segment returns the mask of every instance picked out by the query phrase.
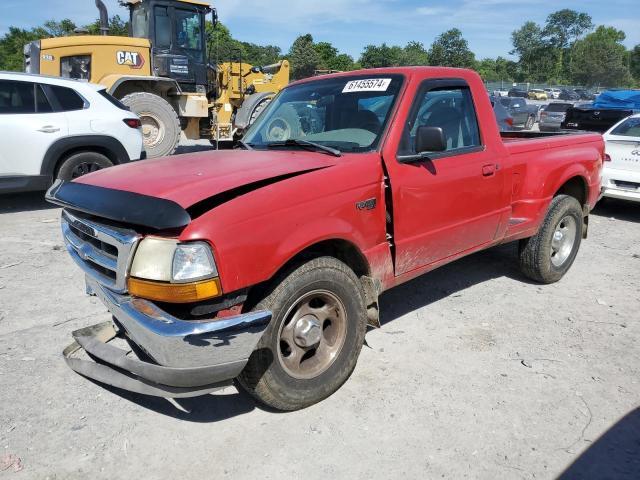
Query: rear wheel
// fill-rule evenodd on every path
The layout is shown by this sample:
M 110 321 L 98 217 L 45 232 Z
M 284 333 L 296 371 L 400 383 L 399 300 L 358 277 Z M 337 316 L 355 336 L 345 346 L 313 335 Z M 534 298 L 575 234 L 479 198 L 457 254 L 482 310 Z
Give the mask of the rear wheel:
M 178 116 L 173 108 L 164 98 L 151 93 L 140 92 L 127 95 L 120 100 L 141 118 L 142 125 L 143 139 L 148 158 L 155 158 L 173 154 L 179 143 L 181 128 Z
M 366 330 L 366 313 L 364 295 L 360 282 L 351 269 L 343 263 L 331 257 L 321 257 L 307 262 L 280 279 L 276 286 L 256 305 L 255 310 L 270 310 L 273 314 L 271 322 L 238 380 L 242 387 L 264 404 L 280 410 L 295 410 L 309 406 L 331 395 L 348 379 L 354 369 L 363 343 Z
M 582 209 L 578 201 L 573 197 L 565 195 L 558 195 L 552 201 L 550 207 L 541 227 L 536 235 L 520 242 L 519 257 L 520 268 L 525 275 L 533 280 L 543 283 L 552 283 L 561 279 L 571 266 L 575 259 L 581 242 L 583 225 Z
M 529 116 L 524 126 L 525 131 L 526 130 L 530 130 L 533 126 L 535 122 L 535 118 L 533 116 Z
M 63 160 L 58 169 L 57 174 L 57 178 L 65 181 L 69 181 L 89 173 L 105 168 L 113 166 L 113 163 L 105 156 L 99 153 L 87 151 L 73 154 Z

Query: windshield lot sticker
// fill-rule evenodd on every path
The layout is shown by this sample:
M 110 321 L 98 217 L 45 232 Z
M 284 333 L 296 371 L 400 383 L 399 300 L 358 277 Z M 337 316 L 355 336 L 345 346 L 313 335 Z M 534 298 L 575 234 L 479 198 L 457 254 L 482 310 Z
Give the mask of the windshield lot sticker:
M 391 79 L 389 78 L 377 78 L 373 79 L 364 79 L 349 81 L 345 86 L 342 91 L 342 93 L 360 92 L 367 91 L 386 91 L 390 85 Z

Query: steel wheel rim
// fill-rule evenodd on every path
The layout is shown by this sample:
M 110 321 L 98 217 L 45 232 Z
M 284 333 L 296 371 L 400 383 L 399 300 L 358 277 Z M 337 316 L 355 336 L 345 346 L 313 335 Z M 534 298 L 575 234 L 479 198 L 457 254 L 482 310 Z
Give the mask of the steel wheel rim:
M 277 356 L 280 364 L 287 374 L 298 379 L 309 379 L 314 378 L 323 373 L 334 363 L 345 342 L 347 321 L 346 310 L 342 301 L 334 294 L 326 290 L 314 290 L 303 295 L 289 308 L 279 329 L 278 335 Z
M 92 162 L 83 162 L 73 168 L 70 176 L 74 179 L 101 169 L 101 167 L 99 164 Z
M 141 121 L 144 145 L 148 148 L 152 148 L 163 142 L 165 135 L 165 128 L 163 123 L 153 114 L 148 112 L 138 113 Z
M 577 224 L 575 219 L 573 216 L 567 215 L 559 221 L 553 234 L 551 244 L 551 262 L 556 267 L 560 267 L 565 263 L 572 253 L 577 233 Z

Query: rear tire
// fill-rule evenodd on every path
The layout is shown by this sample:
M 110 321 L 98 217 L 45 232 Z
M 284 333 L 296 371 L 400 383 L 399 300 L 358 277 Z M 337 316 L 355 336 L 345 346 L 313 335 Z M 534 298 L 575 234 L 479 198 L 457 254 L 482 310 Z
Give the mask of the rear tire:
M 95 171 L 113 166 L 113 163 L 105 156 L 96 152 L 87 151 L 73 154 L 63 160 L 58 169 L 56 177 L 67 182 L 84 175 Z
M 525 131 L 526 130 L 530 130 L 532 129 L 535 122 L 535 118 L 533 116 L 529 116 L 524 126 Z
M 360 281 L 348 266 L 332 257 L 322 257 L 308 261 L 280 278 L 276 284 L 256 306 L 254 310 L 270 310 L 273 315 L 271 322 L 238 379 L 241 386 L 259 401 L 275 409 L 289 411 L 304 408 L 325 399 L 333 393 L 349 378 L 355 367 L 365 337 L 367 321 L 364 294 Z
M 137 92 L 125 96 L 120 100 L 141 118 L 142 123 L 143 139 L 148 158 L 155 158 L 170 155 L 174 153 L 179 143 L 181 130 L 180 122 L 177 114 L 171 105 L 163 98 L 155 94 L 143 92 Z
M 583 224 L 582 209 L 578 201 L 573 197 L 565 195 L 558 195 L 552 201 L 546 216 L 537 234 L 520 242 L 519 249 L 519 262 L 522 273 L 529 278 L 540 283 L 553 283 L 561 279 L 571 266 L 575 259 L 582 239 Z

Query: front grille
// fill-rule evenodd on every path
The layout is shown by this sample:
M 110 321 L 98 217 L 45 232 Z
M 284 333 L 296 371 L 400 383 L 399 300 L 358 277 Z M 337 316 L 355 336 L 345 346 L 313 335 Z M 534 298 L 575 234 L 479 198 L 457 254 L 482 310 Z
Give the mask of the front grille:
M 63 210 L 61 223 L 63 236 L 69 253 L 74 261 L 89 275 L 108 288 L 120 293 L 126 292 L 126 277 L 132 254 L 140 236 L 132 230 L 116 227 L 85 218 L 77 214 L 72 214 L 67 210 Z

